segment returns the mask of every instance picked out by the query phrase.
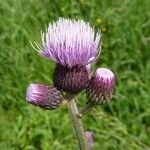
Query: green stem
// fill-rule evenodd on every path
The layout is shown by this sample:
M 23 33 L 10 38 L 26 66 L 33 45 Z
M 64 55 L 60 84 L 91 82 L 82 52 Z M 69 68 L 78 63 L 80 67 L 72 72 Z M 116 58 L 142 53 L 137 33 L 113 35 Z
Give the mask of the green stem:
M 78 115 L 78 111 L 77 106 L 73 97 L 69 97 L 68 99 L 69 99 L 68 105 L 68 109 L 70 113 L 71 118 L 74 126 L 75 132 L 79 142 L 80 150 L 89 150 L 89 148 L 85 135 L 81 119 Z
M 81 116 L 88 112 L 92 109 L 94 104 L 93 104 L 89 102 L 90 103 L 88 103 L 79 111 L 78 116 L 81 117 L 83 117 Z

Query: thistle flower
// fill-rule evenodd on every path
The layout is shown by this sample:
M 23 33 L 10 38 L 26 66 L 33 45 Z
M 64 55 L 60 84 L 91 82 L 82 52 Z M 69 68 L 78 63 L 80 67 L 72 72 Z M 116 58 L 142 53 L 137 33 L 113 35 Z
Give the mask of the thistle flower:
M 108 99 L 112 98 L 112 96 L 114 92 L 115 81 L 115 77 L 114 73 L 110 70 L 106 68 L 98 68 L 95 72 L 88 84 L 88 85 L 86 89 L 86 93 L 89 100 L 89 102 L 96 103 L 97 105 L 97 103 L 99 104 L 104 103 L 109 100 Z
M 42 39 L 42 47 L 38 44 L 36 42 L 37 49 L 40 55 L 47 57 L 52 60 L 57 64 L 55 69 L 54 78 L 54 84 L 58 89 L 63 90 L 67 92 L 76 93 L 84 89 L 88 81 L 88 70 L 85 69 L 87 65 L 94 61 L 98 53 L 97 50 L 99 45 L 100 37 L 100 32 L 95 33 L 93 28 L 87 23 L 81 20 L 67 19 L 63 18 L 59 18 L 58 21 L 49 24 L 48 28 L 46 33 L 41 33 Z M 80 82 L 81 86 L 79 84 Z
M 55 62 L 64 66 L 68 66 L 66 67 L 71 68 L 74 66 L 79 65 L 84 66 L 92 62 L 95 58 L 97 54 L 97 49 L 99 44 L 100 36 L 100 32 L 94 33 L 94 29 L 90 27 L 89 23 L 87 23 L 81 20 L 67 19 L 63 18 L 59 18 L 58 21 L 49 24 L 48 28 L 46 33 L 41 33 L 42 39 L 42 43 L 43 47 L 40 47 L 37 43 L 38 53 L 46 57 L 47 57 Z
M 57 90 L 54 86 L 50 85 L 42 84 L 37 84 L 33 83 L 29 85 L 26 92 L 26 100 L 30 103 L 34 105 L 36 105 L 46 109 L 53 109 L 57 108 L 62 101 L 63 99 L 63 95 L 62 97 L 61 92 Z

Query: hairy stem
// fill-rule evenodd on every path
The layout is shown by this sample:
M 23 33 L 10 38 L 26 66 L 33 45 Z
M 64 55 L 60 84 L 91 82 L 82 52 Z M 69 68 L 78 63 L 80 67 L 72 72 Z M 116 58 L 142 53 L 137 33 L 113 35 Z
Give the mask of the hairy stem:
M 89 150 L 89 145 L 88 147 L 87 139 L 86 139 L 83 127 L 81 119 L 78 115 L 78 111 L 77 106 L 73 97 L 74 96 L 69 96 L 68 98 L 69 100 L 68 105 L 68 109 L 70 113 L 71 118 L 74 126 L 76 136 L 77 136 L 79 142 L 80 150 Z
M 91 104 L 90 102 L 88 103 L 79 111 L 78 116 L 81 117 L 83 117 L 81 116 L 88 112 L 93 108 L 93 104 Z

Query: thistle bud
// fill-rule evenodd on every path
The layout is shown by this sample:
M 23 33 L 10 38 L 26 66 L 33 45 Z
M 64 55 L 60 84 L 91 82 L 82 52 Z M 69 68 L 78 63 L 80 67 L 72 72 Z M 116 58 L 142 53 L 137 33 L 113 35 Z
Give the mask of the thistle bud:
M 26 92 L 26 98 L 27 102 L 28 102 L 34 105 L 47 109 L 53 109 L 57 108 L 62 101 L 63 100 L 63 96 L 62 96 L 60 91 L 56 89 L 53 85 L 39 84 L 37 84 L 33 83 L 29 85 Z
M 69 68 L 65 66 L 63 66 L 59 64 L 58 63 L 55 69 L 53 78 L 54 84 L 54 86 L 58 88 L 60 90 L 62 90 L 66 92 L 72 93 L 74 94 L 79 92 L 86 87 L 87 83 L 88 83 L 88 79 L 89 75 L 88 70 L 86 67 L 87 66 L 78 66 L 78 65 L 71 68 Z
M 86 131 L 85 134 L 85 136 L 89 145 L 89 146 L 91 149 L 94 145 L 93 136 L 93 132 L 89 131 Z
M 95 72 L 88 84 L 87 88 L 86 89 L 86 93 L 89 100 L 89 102 L 91 102 L 97 104 L 105 103 L 107 101 L 111 98 L 112 98 L 112 96 L 114 92 L 115 81 L 115 77 L 114 73 L 110 70 L 106 68 L 98 68 Z

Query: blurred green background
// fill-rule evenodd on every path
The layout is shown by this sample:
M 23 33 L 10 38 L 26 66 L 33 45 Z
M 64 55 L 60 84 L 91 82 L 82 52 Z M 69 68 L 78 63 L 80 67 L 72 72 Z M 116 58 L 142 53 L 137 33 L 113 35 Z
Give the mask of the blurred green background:
M 31 47 L 29 41 L 36 41 L 41 42 L 40 35 L 40 31 L 45 29 L 50 21 L 56 20 L 59 17 L 67 17 L 84 19 L 86 21 L 102 30 L 102 52 L 96 64 L 92 66 L 93 71 L 97 67 L 106 67 L 110 68 L 116 73 L 117 79 L 116 92 L 111 103 L 96 108 L 86 116 L 84 117 L 85 129 L 94 131 L 94 139 L 95 143 L 94 150 L 150 150 L 150 58 L 150 0 L 60 0 L 0 0 L 0 150 L 78 150 L 77 141 L 72 131 L 72 127 L 66 106 L 62 106 L 62 108 L 52 111 L 47 111 L 26 103 L 25 98 L 26 87 L 32 82 L 48 83 L 52 83 L 52 77 L 54 66 L 52 62 L 45 58 L 39 56 L 35 50 Z M 77 96 L 78 100 L 78 105 L 81 106 L 85 103 L 86 99 L 85 93 L 83 92 Z

